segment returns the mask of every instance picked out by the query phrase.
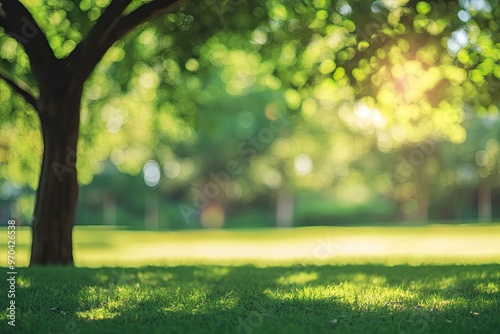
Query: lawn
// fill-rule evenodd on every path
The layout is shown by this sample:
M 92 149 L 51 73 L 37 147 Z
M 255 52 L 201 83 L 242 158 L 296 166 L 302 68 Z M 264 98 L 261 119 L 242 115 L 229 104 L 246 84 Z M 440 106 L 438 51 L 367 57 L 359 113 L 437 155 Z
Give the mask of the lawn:
M 26 268 L 29 242 L 29 230 L 18 230 L 18 269 L 16 299 L 16 329 L 7 326 L 6 311 L 0 315 L 0 332 L 17 333 L 331 333 L 500 333 L 500 225 L 458 226 L 433 225 L 413 227 L 307 228 L 283 230 L 144 232 L 97 228 L 77 228 L 75 232 L 75 252 L 76 268 Z M 1 237 L 0 247 L 6 249 L 6 237 Z M 7 291 L 7 284 L 3 281 L 2 290 Z

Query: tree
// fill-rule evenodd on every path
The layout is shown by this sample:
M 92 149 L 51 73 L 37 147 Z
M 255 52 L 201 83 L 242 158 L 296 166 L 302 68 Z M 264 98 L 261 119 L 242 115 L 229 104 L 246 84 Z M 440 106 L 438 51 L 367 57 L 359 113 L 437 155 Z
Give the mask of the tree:
M 76 163 L 80 118 L 80 106 L 84 84 L 93 70 L 109 48 L 117 41 L 139 25 L 172 9 L 179 0 L 158 0 L 143 4 L 129 12 L 125 11 L 133 1 L 129 0 L 112 0 L 83 40 L 66 56 L 62 58 L 56 57 L 44 33 L 26 7 L 19 1 L 3 1 L 0 14 L 0 27 L 20 44 L 24 46 L 39 93 L 32 88 L 3 72 L 0 73 L 1 78 L 28 102 L 36 111 L 41 125 L 44 149 L 42 165 L 32 225 L 33 231 L 30 265 L 47 264 L 73 264 L 72 243 L 72 234 L 78 191 Z

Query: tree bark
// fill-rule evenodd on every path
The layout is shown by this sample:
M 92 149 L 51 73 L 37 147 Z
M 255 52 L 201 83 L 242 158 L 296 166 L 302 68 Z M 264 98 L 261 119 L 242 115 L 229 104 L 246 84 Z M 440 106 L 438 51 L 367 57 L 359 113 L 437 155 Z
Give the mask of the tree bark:
M 42 166 L 36 198 L 32 227 L 32 245 L 30 265 L 37 265 L 58 264 L 73 265 L 72 240 L 72 232 L 74 223 L 78 193 L 78 187 L 76 165 L 77 142 L 79 129 L 80 105 L 83 83 L 73 78 L 72 80 L 62 80 L 66 82 L 55 96 L 40 99 L 39 106 L 43 137 L 44 149 Z

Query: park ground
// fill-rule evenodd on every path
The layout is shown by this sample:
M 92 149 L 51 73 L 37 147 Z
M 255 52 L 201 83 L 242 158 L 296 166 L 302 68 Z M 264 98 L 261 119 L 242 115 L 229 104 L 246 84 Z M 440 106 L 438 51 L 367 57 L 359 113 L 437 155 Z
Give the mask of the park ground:
M 115 228 L 77 227 L 74 234 L 76 268 L 58 267 L 28 268 L 30 230 L 26 228 L 17 229 L 16 260 L 16 328 L 7 324 L 7 299 L 2 297 L 2 312 L 0 316 L 0 333 L 236 333 L 500 333 L 500 224 L 482 225 L 438 225 L 391 227 L 318 227 L 291 229 L 245 230 L 217 230 L 170 232 L 132 231 Z M 7 251 L 7 231 L 4 227 L 1 231 L 0 246 Z M 2 280 L 2 289 L 7 295 L 8 287 L 6 280 Z M 7 275 L 6 260 L 1 270 Z

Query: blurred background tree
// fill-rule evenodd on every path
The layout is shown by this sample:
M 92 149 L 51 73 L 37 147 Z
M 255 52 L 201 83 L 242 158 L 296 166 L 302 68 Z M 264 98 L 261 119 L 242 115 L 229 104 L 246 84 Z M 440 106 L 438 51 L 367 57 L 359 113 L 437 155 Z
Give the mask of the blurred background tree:
M 81 187 L 77 224 L 118 224 L 142 228 L 245 227 L 329 224 L 362 224 L 443 219 L 488 221 L 500 215 L 494 203 L 499 200 L 499 104 L 500 52 L 498 36 L 500 9 L 496 0 L 461 1 L 333 1 L 321 0 L 287 1 L 205 1 L 198 3 L 186 1 L 178 10 L 151 21 L 112 46 L 84 86 L 77 165 Z M 0 80 L 0 168 L 2 216 L 15 216 L 29 222 L 32 210 L 42 148 L 36 113 Z M 45 32 L 56 57 L 65 57 L 92 27 L 110 1 L 23 1 Z M 34 86 L 27 56 L 15 40 L 0 31 L 0 69 Z

